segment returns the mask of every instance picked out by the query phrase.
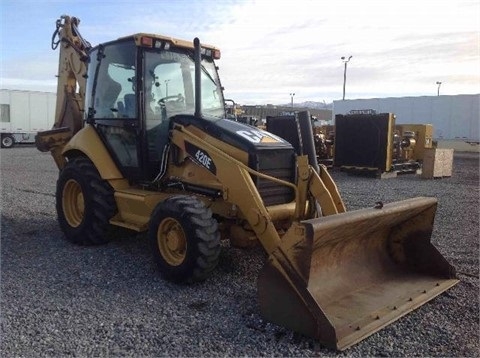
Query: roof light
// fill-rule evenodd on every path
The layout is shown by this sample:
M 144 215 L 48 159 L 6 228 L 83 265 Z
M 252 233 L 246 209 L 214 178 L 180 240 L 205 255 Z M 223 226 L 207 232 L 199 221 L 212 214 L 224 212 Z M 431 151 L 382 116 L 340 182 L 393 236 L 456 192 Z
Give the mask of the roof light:
M 143 37 L 145 36 L 141 37 L 141 45 L 144 46 L 153 47 L 153 38 L 149 37 Z
M 216 59 L 220 59 L 220 50 L 217 49 L 201 48 L 201 54 L 207 57 L 208 57 Z

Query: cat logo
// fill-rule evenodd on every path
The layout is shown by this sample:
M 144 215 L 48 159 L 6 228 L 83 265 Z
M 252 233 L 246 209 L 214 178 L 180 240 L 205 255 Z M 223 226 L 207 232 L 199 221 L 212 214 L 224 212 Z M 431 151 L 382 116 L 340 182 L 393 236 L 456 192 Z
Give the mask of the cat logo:
M 236 132 L 239 135 L 253 143 L 272 143 L 285 142 L 284 140 L 271 133 L 265 131 L 257 130 L 241 130 Z

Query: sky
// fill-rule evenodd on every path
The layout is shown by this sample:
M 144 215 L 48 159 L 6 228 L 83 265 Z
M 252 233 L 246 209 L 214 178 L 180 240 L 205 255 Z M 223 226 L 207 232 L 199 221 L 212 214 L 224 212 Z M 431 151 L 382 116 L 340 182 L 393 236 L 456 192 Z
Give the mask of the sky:
M 190 40 L 197 37 L 203 42 L 221 48 L 222 57 L 217 63 L 226 98 L 230 98 L 241 104 L 285 104 L 311 101 L 327 103 L 342 99 L 345 67 L 341 57 L 351 58 L 347 64 L 345 99 L 421 96 L 448 95 L 480 93 L 480 0 L 310 0 L 137 0 L 0 0 L 0 88 L 55 92 L 59 53 L 50 48 L 56 20 L 63 14 L 78 17 L 81 21 L 79 31 L 85 39 L 94 45 L 138 32 L 155 33 Z

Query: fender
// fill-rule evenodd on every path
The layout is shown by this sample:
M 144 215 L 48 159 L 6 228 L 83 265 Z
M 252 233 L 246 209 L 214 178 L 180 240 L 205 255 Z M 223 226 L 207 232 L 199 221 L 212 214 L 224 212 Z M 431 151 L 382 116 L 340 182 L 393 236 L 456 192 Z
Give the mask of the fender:
M 79 151 L 87 156 L 92 161 L 99 172 L 100 175 L 103 179 L 108 180 L 123 179 L 123 176 L 114 162 L 102 141 L 94 128 L 91 125 L 87 125 L 75 134 L 72 138 L 65 146 L 62 151 L 63 157 L 68 157 L 71 152 Z

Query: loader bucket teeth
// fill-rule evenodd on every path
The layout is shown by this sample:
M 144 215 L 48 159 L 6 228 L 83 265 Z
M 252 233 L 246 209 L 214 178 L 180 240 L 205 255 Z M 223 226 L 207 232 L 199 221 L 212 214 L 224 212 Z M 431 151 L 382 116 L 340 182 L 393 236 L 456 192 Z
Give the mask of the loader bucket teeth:
M 316 338 L 327 347 L 344 350 L 425 303 L 457 283 L 455 270 L 430 242 L 437 202 L 434 198 L 415 198 L 385 205 L 381 208 L 363 209 L 300 222 L 292 226 L 282 239 L 282 244 L 270 256 L 258 279 L 259 304 L 262 314 L 268 320 L 296 331 Z

